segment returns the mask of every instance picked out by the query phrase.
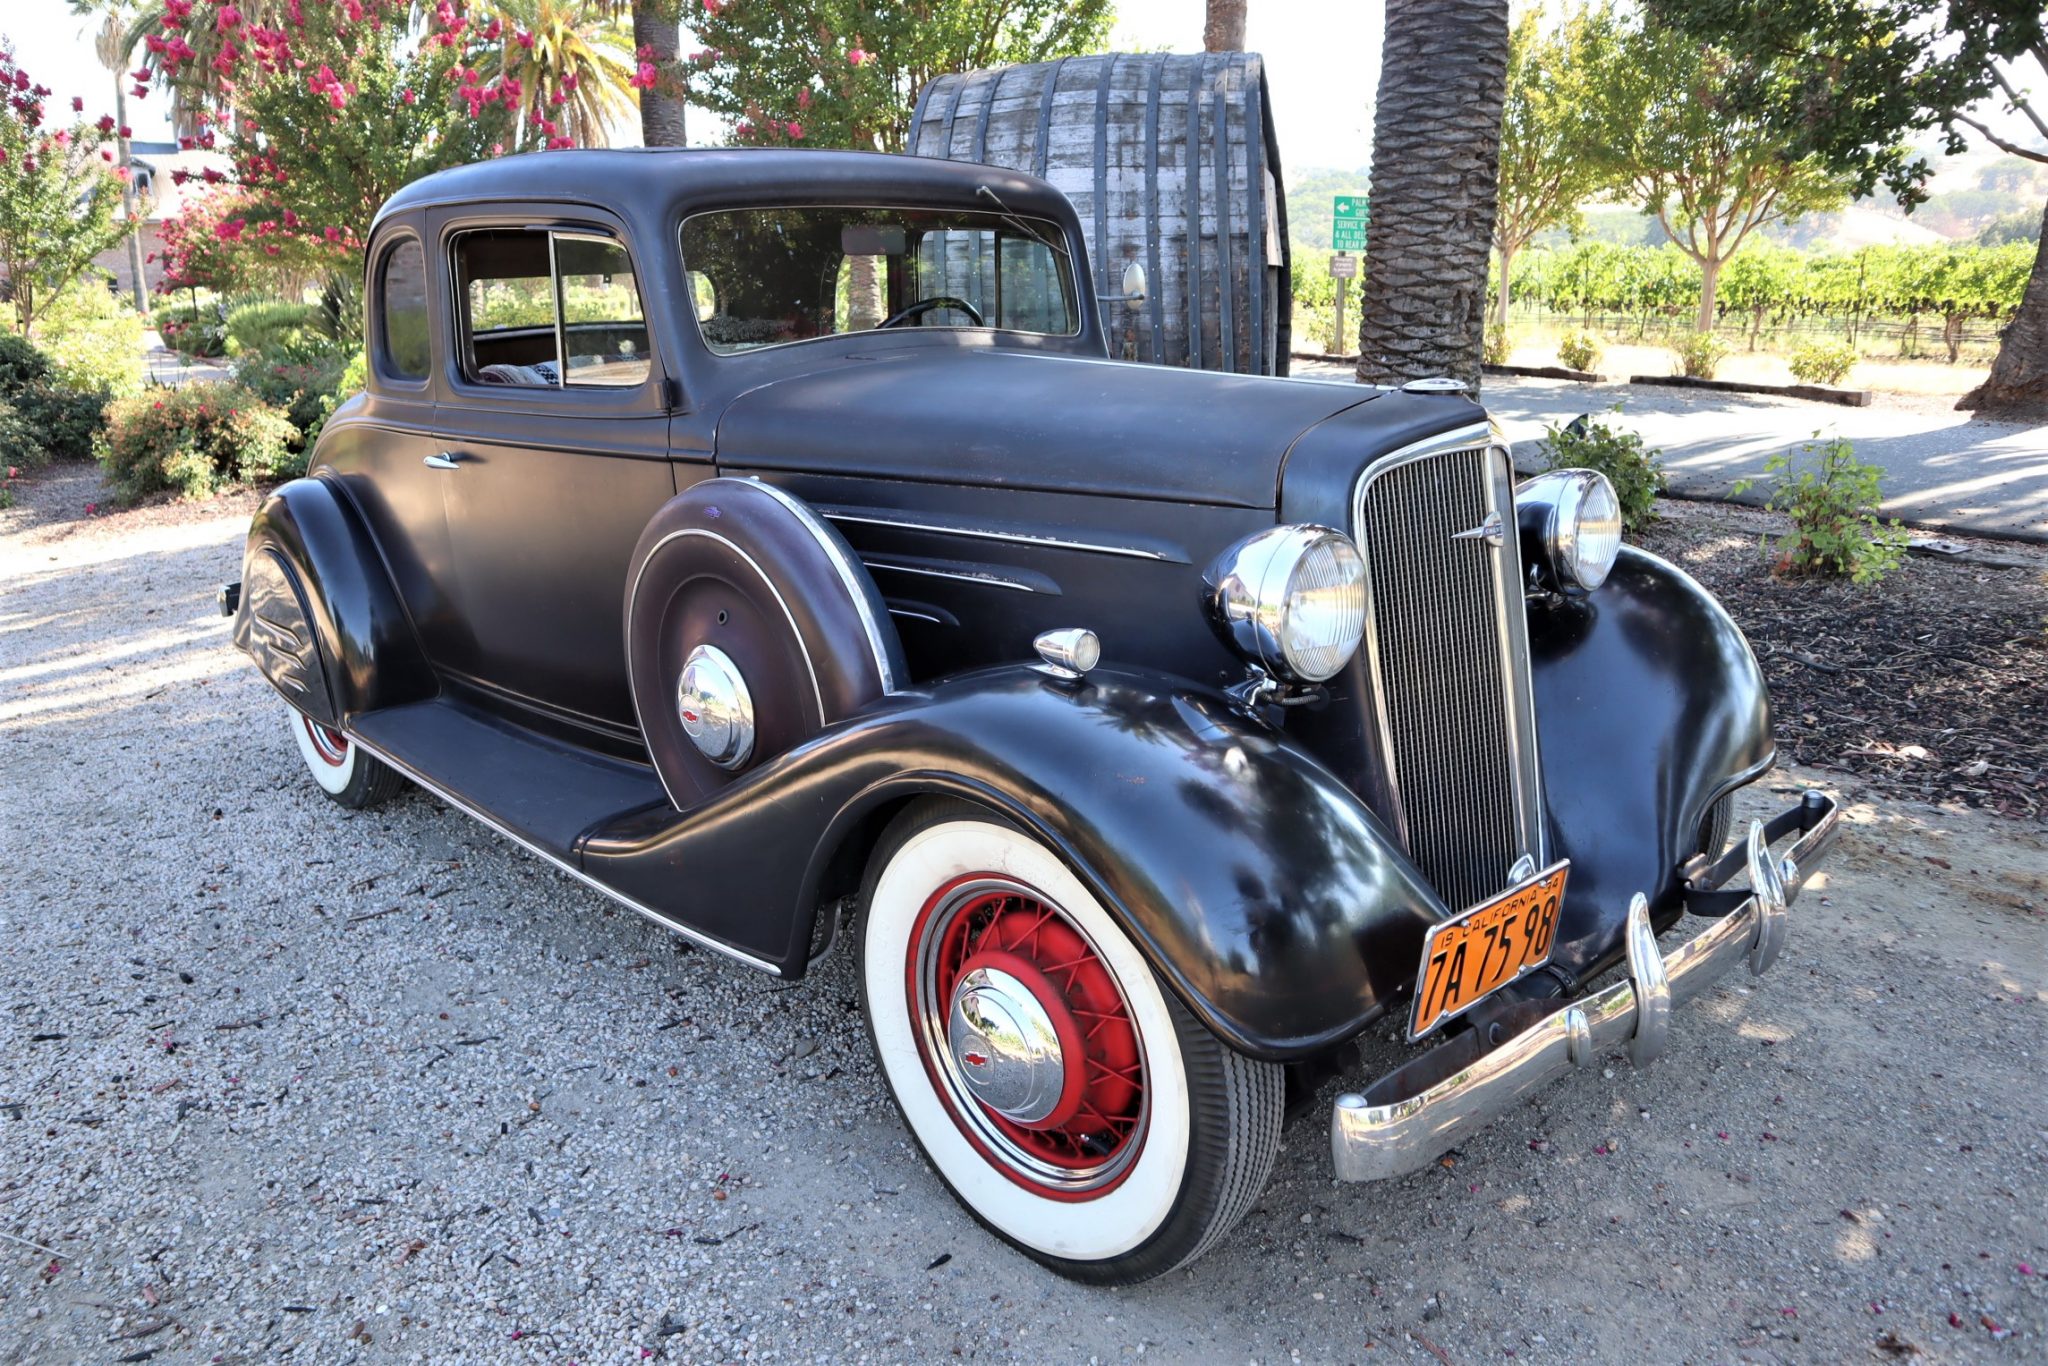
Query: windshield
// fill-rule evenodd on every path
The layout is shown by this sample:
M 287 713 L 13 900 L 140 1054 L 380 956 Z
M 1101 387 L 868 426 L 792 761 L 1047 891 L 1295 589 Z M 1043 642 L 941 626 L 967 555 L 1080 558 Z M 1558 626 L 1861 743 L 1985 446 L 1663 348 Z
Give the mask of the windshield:
M 805 208 L 782 207 L 702 214 L 688 219 L 682 227 L 682 250 L 703 338 L 713 352 L 726 354 L 843 333 L 884 328 L 988 328 L 1044 335 L 1073 336 L 1079 324 L 1069 257 L 1057 224 L 1003 213 L 949 209 Z

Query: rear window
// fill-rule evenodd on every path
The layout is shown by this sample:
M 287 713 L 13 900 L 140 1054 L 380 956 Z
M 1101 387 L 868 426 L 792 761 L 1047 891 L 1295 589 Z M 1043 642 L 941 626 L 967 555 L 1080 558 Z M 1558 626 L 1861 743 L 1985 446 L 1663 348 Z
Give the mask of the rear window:
M 633 387 L 645 382 L 651 370 L 645 322 L 630 256 L 622 244 L 607 236 L 567 231 L 496 229 L 466 232 L 454 240 L 454 266 L 463 317 L 462 361 L 465 375 L 477 383 L 521 387 Z
M 1074 335 L 1080 327 L 1070 258 L 1060 227 L 1049 221 L 993 212 L 845 207 L 777 208 L 701 214 L 684 222 L 681 245 L 701 332 L 709 349 L 724 354 L 882 327 L 984 329 L 1062 336 Z
M 430 357 L 424 254 L 419 240 L 406 237 L 384 253 L 378 266 L 376 294 L 378 300 L 377 353 L 380 370 L 389 377 L 405 380 L 421 380 L 427 378 Z

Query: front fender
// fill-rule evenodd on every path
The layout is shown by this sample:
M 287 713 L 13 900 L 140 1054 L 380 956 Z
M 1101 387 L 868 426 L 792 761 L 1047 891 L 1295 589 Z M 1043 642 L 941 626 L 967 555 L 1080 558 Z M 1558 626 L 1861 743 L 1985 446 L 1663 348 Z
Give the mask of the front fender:
M 1622 950 L 1622 920 L 1632 894 L 1644 892 L 1660 929 L 1683 913 L 1678 867 L 1695 852 L 1701 823 L 1720 796 L 1766 771 L 1775 757 L 1767 684 L 1741 631 L 1716 600 L 1678 567 L 1636 548 L 1624 547 L 1606 584 L 1596 592 L 1533 609 L 1528 622 L 1538 734 L 1553 851 L 1573 861 L 1551 962 L 1577 982 L 1615 960 Z
M 303 478 L 284 483 L 266 498 L 253 519 L 245 548 L 242 593 L 232 637 L 288 702 L 316 720 L 337 727 L 353 714 L 433 696 L 436 684 L 370 535 L 343 497 L 325 479 Z
M 651 808 L 585 836 L 579 851 L 589 875 L 703 930 L 800 972 L 819 886 L 841 840 L 905 798 L 926 794 L 962 795 L 1007 815 L 1059 852 L 1195 1014 L 1236 1050 L 1276 1061 L 1313 1052 L 1357 1033 L 1412 981 L 1426 928 L 1446 913 L 1374 816 L 1319 763 L 1210 695 L 1163 678 L 1101 669 L 1079 683 L 1061 683 L 1030 667 L 987 670 L 884 700 L 684 813 Z

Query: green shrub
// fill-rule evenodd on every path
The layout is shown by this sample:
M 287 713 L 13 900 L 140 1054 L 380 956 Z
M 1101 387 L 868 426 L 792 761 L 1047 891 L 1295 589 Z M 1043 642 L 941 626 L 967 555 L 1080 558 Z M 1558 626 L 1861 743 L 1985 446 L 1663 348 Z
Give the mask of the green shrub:
M 1874 584 L 1902 562 L 1907 549 L 1907 533 L 1898 520 L 1886 521 L 1880 517 L 1882 468 L 1856 459 L 1851 442 L 1839 437 L 1824 443 L 1817 439 L 1804 445 L 1800 453 L 1782 452 L 1766 461 L 1765 473 L 1774 486 L 1765 506 L 1788 515 L 1793 528 L 1774 543 L 1765 538 L 1765 553 L 1773 555 L 1776 572 L 1845 577 L 1858 584 Z M 1738 494 L 1755 483 L 1744 479 L 1734 486 Z
M 310 359 L 297 359 L 289 347 L 273 347 L 244 355 L 235 367 L 235 379 L 265 401 L 284 410 L 304 441 L 318 430 L 332 406 L 331 400 L 346 366 L 346 357 L 331 351 Z
M 13 404 L 0 399 L 0 466 L 4 466 L 9 486 L 22 468 L 32 468 L 44 463 L 47 457 L 35 432 Z
M 1593 371 L 1600 361 L 1604 349 L 1598 337 L 1590 331 L 1581 330 L 1564 334 L 1558 342 L 1557 353 L 1560 362 L 1567 368 L 1584 372 Z
M 83 459 L 93 453 L 94 440 L 103 425 L 106 396 L 102 391 L 80 392 L 62 386 L 50 358 L 20 335 L 0 332 L 0 403 L 5 403 L 16 420 L 0 439 L 7 463 L 34 468 L 56 459 Z
M 308 458 L 326 423 L 340 405 L 366 388 L 367 374 L 367 353 L 359 346 L 348 358 L 337 379 L 322 401 L 318 420 L 306 429 L 303 449 Z
M 53 366 L 52 381 L 75 392 L 125 397 L 141 391 L 143 379 L 143 320 L 126 301 L 101 287 L 71 288 L 39 315 L 35 328 L 36 340 Z
M 1562 427 L 1548 427 L 1543 444 L 1545 469 L 1579 468 L 1595 470 L 1607 476 L 1615 488 L 1626 531 L 1638 532 L 1656 519 L 1655 500 L 1667 485 L 1659 451 L 1648 448 L 1639 434 L 1618 428 L 1588 415 Z M 1619 404 L 1611 411 L 1621 413 Z
M 1788 358 L 1789 367 L 1795 378 L 1803 383 L 1833 385 L 1841 383 L 1859 359 L 1856 350 L 1850 343 L 1820 340 L 1803 342 L 1793 348 Z
M 228 312 L 224 321 L 226 354 L 234 357 L 268 351 L 302 359 L 333 349 L 332 337 L 325 331 L 325 319 L 319 306 L 281 300 L 260 300 L 239 305 Z
M 1691 332 L 1683 335 L 1673 347 L 1679 364 L 1679 374 L 1694 378 L 1711 379 L 1729 350 L 1727 343 L 1712 332 Z
M 287 416 L 242 385 L 223 382 L 154 389 L 136 397 L 118 400 L 111 406 L 102 459 L 117 496 L 128 501 L 168 487 L 191 497 L 204 497 L 231 483 L 278 479 L 304 472 L 304 456 L 293 451 L 299 435 Z
M 217 301 L 205 300 L 195 304 L 190 301 L 163 303 L 156 310 L 157 329 L 166 347 L 189 357 L 208 358 L 219 357 L 225 353 L 226 339 L 224 313 Z
M 1483 364 L 1497 366 L 1507 364 L 1512 353 L 1512 340 L 1507 328 L 1495 325 L 1488 328 L 1484 336 L 1483 349 Z

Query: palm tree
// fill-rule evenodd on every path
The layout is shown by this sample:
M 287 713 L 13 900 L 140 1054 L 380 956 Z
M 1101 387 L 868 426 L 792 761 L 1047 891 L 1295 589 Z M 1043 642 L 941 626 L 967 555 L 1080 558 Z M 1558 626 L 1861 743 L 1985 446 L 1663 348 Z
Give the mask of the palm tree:
M 563 135 L 584 146 L 607 144 L 609 125 L 624 118 L 633 108 L 632 78 L 636 64 L 616 21 L 575 0 L 495 0 L 491 10 L 507 27 L 496 75 L 516 81 L 519 94 L 515 109 L 522 146 L 546 140 L 536 115 L 557 125 Z
M 634 50 L 647 52 L 658 74 L 678 71 L 680 0 L 596 0 L 597 6 L 611 13 L 630 12 Z M 645 146 L 686 146 L 685 97 L 670 87 L 665 74 L 656 85 L 639 89 L 639 102 L 642 139 Z
M 1211 52 L 1239 51 L 1244 49 L 1248 0 L 1205 0 L 1204 50 Z
M 131 170 L 131 150 L 127 118 L 127 94 L 131 58 L 146 30 L 126 0 L 70 0 L 74 15 L 100 14 L 103 20 L 94 38 L 95 55 L 114 76 L 117 166 L 121 174 L 123 214 L 128 228 L 127 241 L 133 300 L 137 312 L 147 317 L 150 310 L 141 241 L 142 207 Z
M 1370 235 L 1360 321 L 1358 376 L 1363 382 L 1396 383 L 1445 374 L 1477 387 L 1482 353 L 1488 258 L 1493 234 L 1509 37 L 1508 0 L 1387 0 L 1385 36 L 1375 121 Z

